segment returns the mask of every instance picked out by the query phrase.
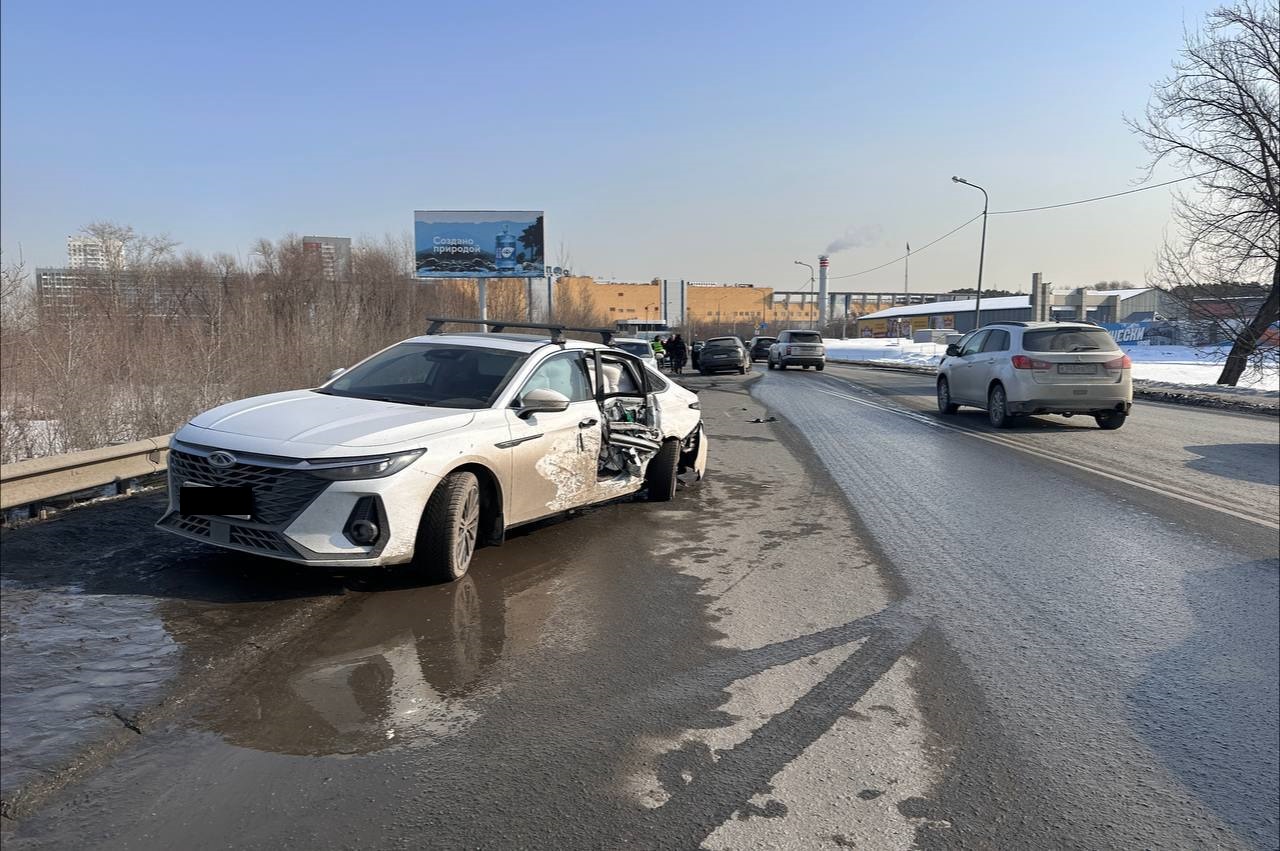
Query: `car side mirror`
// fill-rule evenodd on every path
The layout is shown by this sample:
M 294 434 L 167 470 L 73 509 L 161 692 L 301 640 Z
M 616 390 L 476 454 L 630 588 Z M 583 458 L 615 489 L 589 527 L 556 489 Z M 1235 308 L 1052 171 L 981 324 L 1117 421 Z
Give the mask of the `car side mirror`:
M 949 344 L 946 348 L 945 353 L 947 356 L 956 357 L 960 355 L 961 350 L 957 344 Z
M 340 367 L 331 371 L 328 376 L 325 382 L 333 380 L 348 370 L 344 367 Z
M 569 398 L 557 391 L 547 388 L 541 388 L 528 391 L 522 398 L 516 415 L 523 419 L 535 413 L 544 413 L 561 412 L 567 409 L 570 403 Z

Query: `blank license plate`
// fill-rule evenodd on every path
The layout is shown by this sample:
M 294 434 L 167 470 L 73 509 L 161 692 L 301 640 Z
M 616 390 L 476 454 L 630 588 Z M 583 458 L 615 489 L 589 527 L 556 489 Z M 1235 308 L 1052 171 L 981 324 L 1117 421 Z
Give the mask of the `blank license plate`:
M 1097 364 L 1058 364 L 1058 372 L 1062 374 L 1096 374 L 1097 368 Z
M 180 513 L 191 515 L 216 515 L 236 517 L 247 519 L 251 516 L 253 508 L 252 489 L 246 486 L 209 486 L 182 484 L 180 491 Z

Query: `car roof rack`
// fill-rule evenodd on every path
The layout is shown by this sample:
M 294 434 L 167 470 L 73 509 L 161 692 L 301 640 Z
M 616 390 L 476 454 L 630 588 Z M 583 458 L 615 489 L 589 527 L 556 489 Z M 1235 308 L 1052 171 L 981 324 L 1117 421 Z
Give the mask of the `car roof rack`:
M 536 323 L 501 320 L 491 320 L 442 317 L 427 317 L 428 327 L 426 335 L 437 335 L 442 333 L 443 326 L 450 323 L 485 326 L 492 333 L 501 333 L 509 328 L 540 330 L 550 332 L 551 342 L 558 344 L 565 344 L 564 332 L 569 331 L 600 335 L 603 345 L 610 345 L 614 337 L 618 332 L 614 329 L 570 326 L 556 323 Z

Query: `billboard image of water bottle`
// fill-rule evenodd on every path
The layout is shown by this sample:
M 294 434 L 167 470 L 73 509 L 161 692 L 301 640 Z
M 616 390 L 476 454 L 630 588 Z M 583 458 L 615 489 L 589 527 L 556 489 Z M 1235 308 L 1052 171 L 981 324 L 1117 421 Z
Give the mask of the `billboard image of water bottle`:
M 415 275 L 422 278 L 542 277 L 545 269 L 542 211 L 416 211 L 414 215 L 415 255 Z

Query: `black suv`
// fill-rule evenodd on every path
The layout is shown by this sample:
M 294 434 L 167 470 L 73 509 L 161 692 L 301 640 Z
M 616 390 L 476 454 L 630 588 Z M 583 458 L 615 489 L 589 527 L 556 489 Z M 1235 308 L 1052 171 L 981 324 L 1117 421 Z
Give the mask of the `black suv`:
M 776 337 L 762 336 L 755 336 L 751 340 L 748 346 L 751 361 L 754 362 L 768 359 L 770 346 L 776 341 Z

